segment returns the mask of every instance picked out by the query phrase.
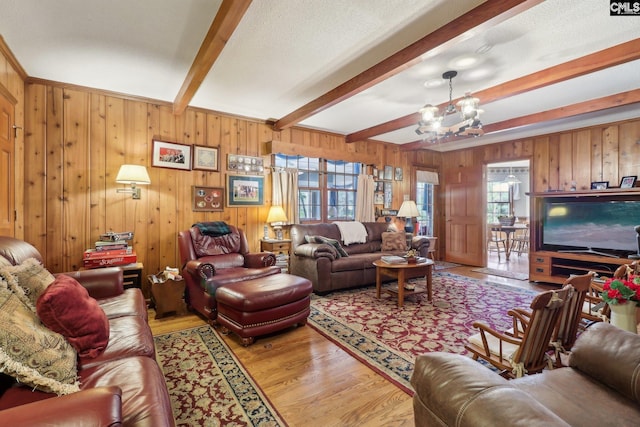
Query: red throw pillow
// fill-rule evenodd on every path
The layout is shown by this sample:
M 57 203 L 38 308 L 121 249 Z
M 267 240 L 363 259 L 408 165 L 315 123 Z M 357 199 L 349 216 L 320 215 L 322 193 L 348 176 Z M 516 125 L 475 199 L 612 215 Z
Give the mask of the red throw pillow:
M 65 275 L 58 275 L 55 280 L 38 299 L 36 307 L 38 317 L 47 328 L 64 336 L 75 349 L 80 357 L 89 358 L 94 358 L 101 354 L 106 348 L 109 340 L 109 323 L 106 315 L 96 300 L 89 295 L 87 290 L 72 277 Z

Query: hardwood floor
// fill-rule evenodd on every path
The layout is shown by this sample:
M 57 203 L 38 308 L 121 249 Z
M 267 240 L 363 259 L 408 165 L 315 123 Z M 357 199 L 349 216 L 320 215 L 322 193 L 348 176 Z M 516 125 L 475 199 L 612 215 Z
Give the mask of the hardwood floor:
M 231 334 L 224 339 L 289 426 L 414 426 L 412 398 L 310 327 L 305 326 L 257 339 L 253 346 L 243 347 L 237 337 Z M 155 313 L 151 308 L 149 314 L 151 328 L 155 335 L 205 324 L 204 320 L 192 313 L 183 316 L 154 320 Z M 472 272 L 473 267 L 462 266 L 446 270 L 454 273 L 482 279 L 491 277 L 491 281 L 542 291 L 553 287 Z M 500 263 L 492 253 L 488 267 L 521 272 L 528 272 L 528 259 L 526 255 L 512 257 L 507 266 L 503 256 Z

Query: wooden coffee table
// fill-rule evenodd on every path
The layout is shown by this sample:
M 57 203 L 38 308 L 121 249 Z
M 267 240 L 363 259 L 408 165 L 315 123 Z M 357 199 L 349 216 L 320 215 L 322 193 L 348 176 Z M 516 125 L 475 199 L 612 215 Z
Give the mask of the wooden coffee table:
M 398 280 L 398 290 L 386 288 L 384 290 L 392 295 L 397 295 L 398 299 L 398 307 L 402 307 L 405 296 L 413 295 L 428 292 L 428 301 L 432 301 L 432 269 L 435 261 L 426 258 L 423 262 L 412 264 L 405 263 L 399 264 L 390 264 L 380 260 L 373 262 L 376 267 L 376 296 L 379 300 L 381 296 L 381 277 L 384 275 Z M 417 286 L 414 290 L 409 290 L 405 289 L 405 279 L 407 272 L 411 272 L 411 278 L 416 277 L 417 274 L 426 276 L 426 288 Z

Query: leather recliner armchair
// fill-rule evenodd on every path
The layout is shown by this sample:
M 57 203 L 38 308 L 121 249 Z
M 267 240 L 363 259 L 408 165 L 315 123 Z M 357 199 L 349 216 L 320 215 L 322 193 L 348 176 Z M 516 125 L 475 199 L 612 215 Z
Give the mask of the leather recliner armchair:
M 178 233 L 179 248 L 182 271 L 186 286 L 186 292 L 185 299 L 189 307 L 202 315 L 212 324 L 217 318 L 217 304 L 215 298 L 215 291 L 219 287 L 280 273 L 280 268 L 275 266 L 276 259 L 274 254 L 266 252 L 250 253 L 246 236 L 242 230 L 232 225 L 227 225 L 230 233 L 221 235 L 207 235 L 202 233 L 197 223 L 189 229 Z

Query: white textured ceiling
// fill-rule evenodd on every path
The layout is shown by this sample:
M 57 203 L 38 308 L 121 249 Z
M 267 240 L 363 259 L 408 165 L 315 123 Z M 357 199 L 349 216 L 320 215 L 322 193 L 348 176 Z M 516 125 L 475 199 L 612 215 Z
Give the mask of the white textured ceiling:
M 480 1 L 413 0 L 254 0 L 189 105 L 263 120 L 283 117 L 484 2 Z M 0 0 L 0 33 L 29 76 L 173 102 L 219 8 L 222 0 Z M 640 38 L 640 17 L 609 17 L 609 2 L 598 0 L 548 0 L 504 22 L 465 34 L 460 41 L 424 54 L 422 62 L 362 92 L 303 120 L 298 125 L 348 134 L 416 112 L 424 103 L 439 104 L 448 100 L 447 84 L 427 89 L 423 83 L 428 80 L 444 83 L 440 76 L 445 70 L 454 69 L 460 74 L 453 80 L 454 99 L 468 91 L 477 92 L 621 43 Z M 482 105 L 482 122 L 487 124 L 640 88 L 640 60 Z M 445 150 L 640 116 L 638 104 L 487 135 L 475 139 L 444 144 L 430 148 Z M 413 126 L 376 136 L 372 138 L 400 144 L 419 140 Z M 473 55 L 478 62 L 469 68 L 454 63 L 459 57 Z

